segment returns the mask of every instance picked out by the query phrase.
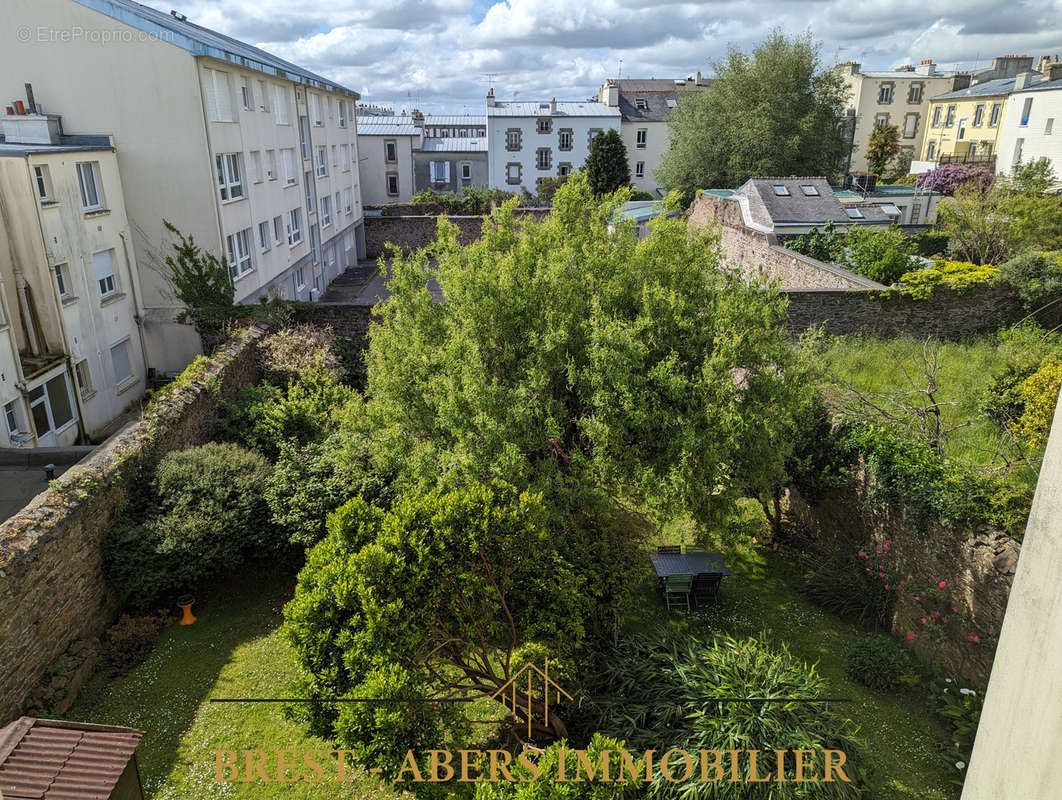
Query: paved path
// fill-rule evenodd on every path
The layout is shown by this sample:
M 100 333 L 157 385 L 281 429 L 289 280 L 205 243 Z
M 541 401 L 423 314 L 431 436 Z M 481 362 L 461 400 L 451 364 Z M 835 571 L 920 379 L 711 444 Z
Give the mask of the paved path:
M 19 511 L 32 499 L 47 488 L 48 481 L 42 468 L 38 466 L 29 467 L 17 466 L 0 466 L 0 523 Z M 56 476 L 61 475 L 70 465 L 56 465 Z
M 387 299 L 391 295 L 385 285 L 387 278 L 376 268 L 367 280 L 362 269 L 366 264 L 375 267 L 375 262 L 361 262 L 358 269 L 352 268 L 332 282 L 323 295 L 320 302 L 329 303 L 372 306 Z M 433 278 L 428 285 L 436 302 L 442 300 L 442 291 Z

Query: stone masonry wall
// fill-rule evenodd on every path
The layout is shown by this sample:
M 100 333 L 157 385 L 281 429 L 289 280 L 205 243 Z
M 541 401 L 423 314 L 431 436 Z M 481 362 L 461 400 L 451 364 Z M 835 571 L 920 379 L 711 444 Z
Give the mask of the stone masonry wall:
M 396 216 L 388 214 L 380 216 L 365 216 L 364 221 L 366 244 L 366 257 L 372 259 L 377 258 L 386 253 L 386 245 L 393 244 L 406 251 L 426 246 L 435 240 L 439 216 L 433 215 L 412 215 Z M 480 237 L 485 216 L 446 216 L 448 220 L 459 228 L 459 243 L 468 244 Z M 523 209 L 516 211 L 518 215 L 539 218 L 549 213 L 549 209 Z
M 219 398 L 257 380 L 261 376 L 256 343 L 261 331 L 255 329 L 235 339 L 208 360 L 191 366 L 187 382 L 176 382 L 168 392 L 150 406 L 140 421 L 128 425 L 105 442 L 97 451 L 62 475 L 20 512 L 0 525 L 0 726 L 21 713 L 24 702 L 46 670 L 74 641 L 97 638 L 112 621 L 118 605 L 104 575 L 101 543 L 106 532 L 120 515 L 136 477 L 153 466 L 164 453 L 207 442 L 214 436 Z
M 794 490 L 788 491 L 786 521 L 826 554 L 850 558 L 863 549 L 873 556 L 889 539 L 888 558 L 894 579 L 905 580 L 905 590 L 897 595 L 892 631 L 905 639 L 910 632 L 917 637 L 908 643 L 916 652 L 983 686 L 987 683 L 1020 551 L 1020 544 L 1004 533 L 987 528 L 972 530 L 933 521 L 927 523 L 910 520 L 901 510 L 880 507 L 868 501 L 865 485 L 833 492 L 816 505 L 810 505 Z M 926 636 L 920 621 L 925 612 L 913 599 L 916 592 L 936 585 L 943 580 L 961 616 L 978 635 L 980 642 L 970 642 L 966 628 L 935 628 L 935 632 L 949 631 L 943 641 Z

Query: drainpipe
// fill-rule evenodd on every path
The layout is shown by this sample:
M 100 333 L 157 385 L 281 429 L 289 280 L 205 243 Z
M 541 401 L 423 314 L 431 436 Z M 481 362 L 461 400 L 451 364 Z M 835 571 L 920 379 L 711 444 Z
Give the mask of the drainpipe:
M 15 278 L 17 296 L 24 327 L 26 332 L 31 354 L 37 356 L 41 354 L 41 348 L 33 322 L 29 301 L 26 291 L 27 284 L 17 256 L 11 236 L 11 227 L 4 195 L 0 190 L 0 214 L 4 227 Z
M 122 245 L 123 256 L 129 275 L 130 286 L 134 304 L 134 320 L 137 326 L 138 336 L 141 346 L 141 355 L 144 367 L 144 377 L 146 385 L 148 371 L 148 360 L 147 351 L 143 328 L 144 323 L 142 298 L 139 296 L 140 292 L 139 281 L 129 257 L 129 247 L 126 231 L 120 231 L 119 235 Z

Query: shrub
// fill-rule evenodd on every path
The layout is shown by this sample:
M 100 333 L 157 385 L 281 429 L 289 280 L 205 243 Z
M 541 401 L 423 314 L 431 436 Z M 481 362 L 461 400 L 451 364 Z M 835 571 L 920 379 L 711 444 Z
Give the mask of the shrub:
M 799 591 L 821 607 L 844 619 L 855 621 L 869 630 L 887 629 L 893 610 L 893 595 L 885 589 L 883 581 L 867 571 L 866 562 L 856 555 L 840 556 L 817 552 L 810 557 L 814 565 L 800 586 Z
M 109 574 L 123 601 L 135 608 L 146 608 L 163 596 L 191 588 L 201 580 L 240 563 L 245 555 L 277 547 L 276 530 L 271 526 L 264 491 L 271 468 L 261 456 L 230 444 L 213 443 L 169 454 L 160 461 L 143 501 L 143 512 L 115 526 L 106 534 L 104 555 Z
M 1032 374 L 1023 380 L 1018 389 L 1023 408 L 1021 415 L 1012 425 L 1012 432 L 1029 447 L 1038 450 L 1043 449 L 1046 445 L 1062 384 L 1062 358 L 1053 358 L 1043 364 Z
M 979 286 L 987 286 L 995 284 L 1001 271 L 990 265 L 977 265 L 969 262 L 955 261 L 939 259 L 930 267 L 907 272 L 900 277 L 902 294 L 918 299 L 928 299 L 938 286 L 944 286 L 961 293 Z
M 858 754 L 850 722 L 825 705 L 810 703 L 712 703 L 711 697 L 741 698 L 752 697 L 819 698 L 829 696 L 829 689 L 815 668 L 793 658 L 784 647 L 773 649 L 762 639 L 719 638 L 709 643 L 688 638 L 680 642 L 639 635 L 622 641 L 610 652 L 594 678 L 589 693 L 595 697 L 593 728 L 616 739 L 625 739 L 632 749 L 659 749 L 662 742 L 692 753 L 700 749 L 726 751 L 741 742 L 740 747 L 768 752 L 774 749 L 839 749 L 849 757 L 844 769 L 854 783 L 744 783 L 742 798 L 858 798 Z M 693 796 L 701 798 L 732 797 L 732 785 L 724 781 L 712 783 L 670 782 L 657 772 L 649 795 L 670 798 Z M 786 769 L 790 775 L 794 766 L 787 760 Z M 681 764 L 673 770 L 681 776 Z M 822 775 L 822 763 L 815 768 Z M 747 776 L 747 764 L 740 765 Z
M 331 342 L 334 337 L 330 329 L 324 329 L 309 325 L 298 325 L 284 328 L 266 337 L 260 344 L 265 381 L 278 385 L 285 386 L 293 382 L 309 367 L 314 366 L 338 378 L 341 374 L 340 364 L 331 347 Z
M 500 205 L 506 200 L 517 195 L 503 190 L 471 186 L 464 188 L 460 194 L 441 193 L 431 189 L 424 190 L 411 196 L 409 203 L 413 205 L 425 206 L 423 211 L 459 215 L 484 215 L 490 213 L 493 207 Z
M 630 198 L 631 201 L 652 201 L 656 199 L 652 194 L 646 191 L 638 189 L 633 189 Z
M 330 352 L 337 362 L 337 374 L 342 384 L 363 392 L 367 386 L 367 371 L 366 358 L 368 347 L 368 337 L 358 334 L 335 336 L 330 343 Z
M 915 250 L 914 243 L 895 224 L 884 230 L 873 230 L 865 228 L 851 228 L 844 238 L 842 254 L 838 260 L 844 266 L 859 274 L 885 285 L 891 285 L 910 269 L 911 257 Z
M 929 257 L 946 254 L 950 238 L 947 233 L 937 230 L 926 230 L 917 234 L 914 238 L 917 254 L 924 257 Z
M 845 650 L 846 665 L 845 669 L 847 677 L 863 685 L 874 689 L 885 690 L 893 689 L 900 684 L 902 678 L 912 666 L 909 654 L 899 642 L 887 635 L 859 636 Z
M 835 230 L 833 221 L 829 220 L 824 226 L 822 232 L 816 227 L 811 228 L 807 234 L 803 234 L 785 243 L 786 247 L 814 259 L 825 262 L 831 262 L 840 256 L 843 250 L 842 238 Z
M 983 705 L 983 693 L 964 685 L 964 680 L 956 678 L 944 678 L 931 682 L 930 701 L 935 711 L 950 729 L 950 745 L 946 752 L 946 757 L 953 768 L 959 772 L 960 776 L 955 782 L 961 784 L 969 761 Z
M 1001 268 L 1001 279 L 1017 288 L 1026 312 L 1033 313 L 1053 301 L 1062 301 L 1062 250 L 1049 252 L 1027 252 L 1019 255 L 1003 264 Z M 1051 314 L 1040 319 L 1057 319 L 1062 310 L 1058 308 L 1056 303 Z
M 993 183 L 994 175 L 990 170 L 984 167 L 961 164 L 945 164 L 923 173 L 916 180 L 916 185 L 947 196 L 953 195 L 960 186 L 969 185 L 987 189 Z
M 135 616 L 124 615 L 103 634 L 103 650 L 108 676 L 113 677 L 124 675 L 146 660 L 154 648 L 158 635 L 162 629 L 173 622 L 173 616 L 164 610 L 160 610 L 154 614 Z

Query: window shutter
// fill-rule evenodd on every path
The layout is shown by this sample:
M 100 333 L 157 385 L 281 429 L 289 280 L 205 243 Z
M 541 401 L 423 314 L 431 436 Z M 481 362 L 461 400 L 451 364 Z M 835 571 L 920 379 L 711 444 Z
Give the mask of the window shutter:
M 234 119 L 233 115 L 230 79 L 229 73 L 220 71 L 214 71 L 215 79 L 215 90 L 217 106 L 217 119 L 220 121 L 231 121 Z
M 97 280 L 102 280 L 113 275 L 113 267 L 111 251 L 107 250 L 94 254 L 93 258 L 95 273 Z
M 444 164 L 444 176 L 443 180 L 447 183 L 451 182 L 450 181 L 450 161 L 446 161 Z
M 211 118 L 214 122 L 218 120 L 218 113 L 217 93 L 215 83 L 215 79 L 216 71 L 212 69 L 207 69 L 205 78 L 206 104 L 210 112 Z

